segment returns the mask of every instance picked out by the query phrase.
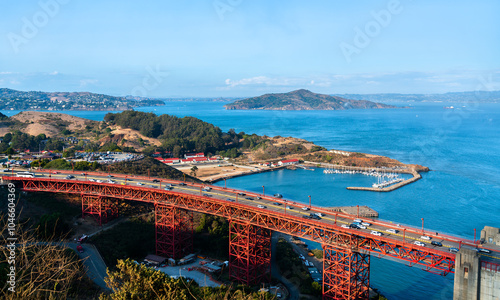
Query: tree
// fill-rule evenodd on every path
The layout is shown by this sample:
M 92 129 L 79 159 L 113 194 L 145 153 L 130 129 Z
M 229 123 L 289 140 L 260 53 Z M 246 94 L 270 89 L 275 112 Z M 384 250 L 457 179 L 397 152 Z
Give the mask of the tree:
M 193 166 L 191 169 L 191 175 L 195 177 L 196 177 L 196 173 L 198 169 L 198 168 L 197 166 Z
M 75 150 L 70 148 L 70 149 L 67 150 L 63 152 L 63 157 L 67 158 L 70 157 L 74 157 L 75 153 Z

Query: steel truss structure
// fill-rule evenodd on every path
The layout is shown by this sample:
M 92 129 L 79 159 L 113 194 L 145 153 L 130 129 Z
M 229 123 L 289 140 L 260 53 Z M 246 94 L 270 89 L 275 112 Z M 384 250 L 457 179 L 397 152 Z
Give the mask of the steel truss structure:
M 118 210 L 116 206 L 112 202 L 109 198 L 100 196 L 101 195 L 82 194 L 82 217 L 89 215 L 95 218 L 100 225 L 104 224 L 118 216 Z
M 231 279 L 251 286 L 264 282 L 270 282 L 271 268 L 271 231 L 262 227 L 251 225 L 250 223 L 230 220 L 229 227 L 229 275 Z
M 369 299 L 369 281 L 370 255 L 357 252 L 349 247 L 339 247 L 324 245 L 323 248 L 324 253 L 323 258 L 323 299 L 361 299 L 365 300 Z
M 193 251 L 193 212 L 178 208 L 171 205 L 155 204 L 155 220 L 156 242 L 156 254 L 174 259 L 178 259 Z
M 380 257 L 386 256 L 405 261 L 411 266 L 418 265 L 427 271 L 442 275 L 454 272 L 455 262 L 455 254 L 434 248 L 421 247 L 402 240 L 394 239 L 389 236 L 375 236 L 363 231 L 352 229 L 342 228 L 337 224 L 304 219 L 300 217 L 219 199 L 175 191 L 169 191 L 139 186 L 127 186 L 96 182 L 39 178 L 28 178 L 4 176 L 3 180 L 22 182 L 22 189 L 27 191 L 59 192 L 91 195 L 110 198 L 114 198 L 151 203 L 157 205 L 170 206 L 180 209 L 210 214 L 228 218 L 233 225 L 232 234 L 240 235 L 239 240 L 234 241 L 231 251 L 234 262 L 245 248 L 236 246 L 242 244 L 246 230 L 237 226 L 252 226 L 252 228 L 261 228 L 270 231 L 276 231 L 317 242 L 328 247 L 356 249 L 357 255 L 365 254 L 376 255 Z M 236 275 L 237 278 L 249 278 L 244 280 L 251 280 L 251 275 Z M 348 258 L 357 261 L 362 260 L 363 257 Z M 267 240 L 266 234 L 262 234 L 262 239 Z M 249 237 L 254 235 L 249 233 Z

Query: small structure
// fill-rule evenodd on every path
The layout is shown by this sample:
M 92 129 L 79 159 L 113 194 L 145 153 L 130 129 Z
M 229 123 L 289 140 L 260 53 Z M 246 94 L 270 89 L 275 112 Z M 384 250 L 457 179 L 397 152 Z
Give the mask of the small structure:
M 156 266 L 158 266 L 164 263 L 166 259 L 166 258 L 161 256 L 150 254 L 146 256 L 145 261 L 150 263 Z
M 278 165 L 281 166 L 285 166 L 297 164 L 299 163 L 299 160 L 297 159 L 291 159 L 287 160 L 283 160 L 278 162 Z

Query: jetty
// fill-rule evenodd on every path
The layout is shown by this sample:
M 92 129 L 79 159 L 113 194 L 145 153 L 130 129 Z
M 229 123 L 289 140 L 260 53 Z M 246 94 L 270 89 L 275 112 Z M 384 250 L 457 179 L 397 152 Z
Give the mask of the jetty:
M 371 187 L 347 187 L 348 190 L 356 190 L 380 192 L 389 192 L 414 182 L 422 178 L 422 177 L 416 170 L 408 168 L 392 168 L 392 169 L 376 167 L 369 167 L 371 168 L 364 167 L 350 166 L 336 165 L 324 163 L 311 162 L 307 161 L 306 163 L 327 169 L 323 172 L 327 174 L 339 173 L 358 174 L 356 173 L 374 176 L 385 173 L 400 173 L 411 174 L 412 176 L 411 178 L 404 180 L 400 178 L 392 178 L 391 181 L 378 184 L 375 184 Z M 370 168 L 370 173 L 365 171 Z
M 416 181 L 422 178 L 422 177 L 419 173 L 414 170 L 409 174 L 411 174 L 414 176 L 410 178 L 389 186 L 383 187 L 347 187 L 348 190 L 359 190 L 366 191 L 385 192 L 389 192 L 397 189 L 411 183 Z

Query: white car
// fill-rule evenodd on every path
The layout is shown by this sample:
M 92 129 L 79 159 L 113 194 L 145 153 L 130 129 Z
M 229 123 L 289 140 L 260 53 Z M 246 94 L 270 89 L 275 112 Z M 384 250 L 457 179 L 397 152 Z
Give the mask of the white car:
M 421 236 L 420 238 L 424 240 L 431 240 L 431 237 L 427 236 Z
M 398 230 L 392 229 L 386 229 L 386 232 L 393 233 L 394 234 L 398 233 Z
M 107 182 L 108 183 L 114 184 L 116 182 L 110 179 L 108 179 Z
M 370 232 L 372 233 L 370 234 L 377 236 L 382 236 L 382 233 L 374 230 Z
M 361 225 L 367 226 L 367 227 L 371 226 L 371 223 L 365 222 L 361 222 Z
M 204 186 L 203 191 L 209 191 L 213 188 L 209 187 L 205 187 Z
M 425 247 L 425 243 L 419 241 L 415 241 L 414 243 L 415 245 Z
M 137 182 L 137 185 L 141 186 L 144 185 L 143 183 L 139 182 Z
M 357 224 L 358 229 L 367 229 L 367 227 L 363 225 L 359 224 L 358 226 Z
M 315 213 L 314 214 L 319 217 L 324 217 L 325 215 L 319 212 Z
M 356 220 L 355 218 L 353 222 L 358 223 L 362 223 L 362 220 L 358 218 Z
M 349 226 L 349 225 L 346 224 L 342 224 L 341 227 L 347 229 L 351 228 Z
M 263 209 L 265 209 L 267 207 L 263 205 L 259 205 L 256 207 Z
M 305 211 L 307 211 L 311 209 L 307 207 L 306 207 L 302 207 L 301 209 Z

